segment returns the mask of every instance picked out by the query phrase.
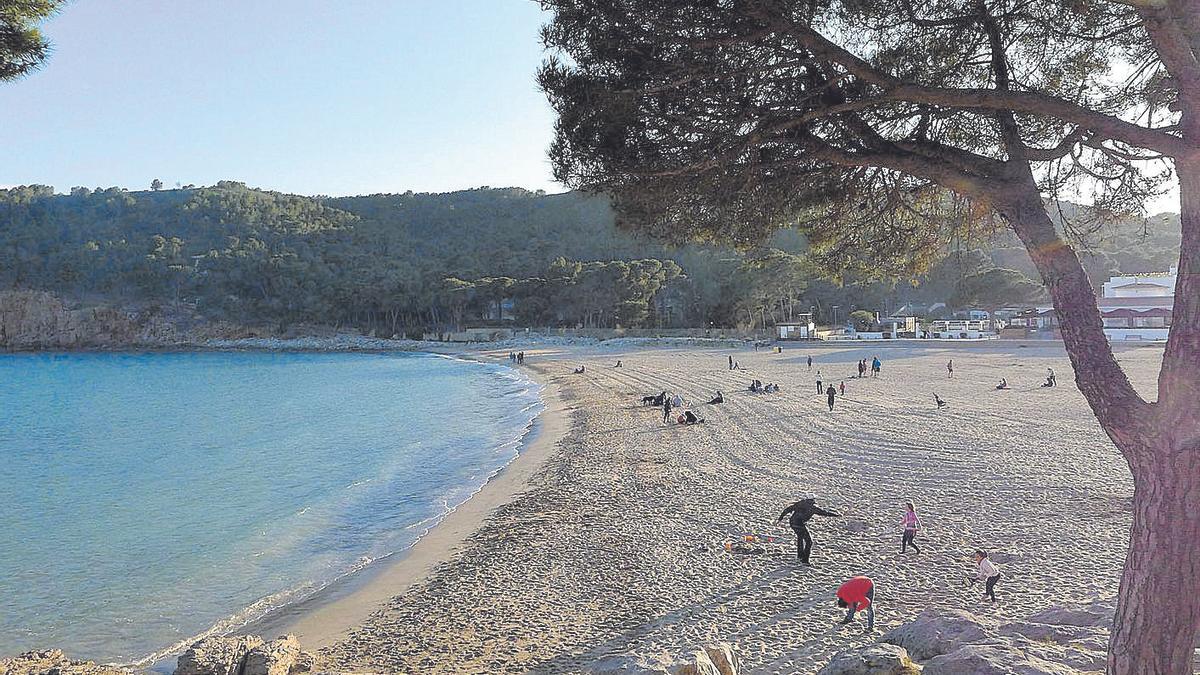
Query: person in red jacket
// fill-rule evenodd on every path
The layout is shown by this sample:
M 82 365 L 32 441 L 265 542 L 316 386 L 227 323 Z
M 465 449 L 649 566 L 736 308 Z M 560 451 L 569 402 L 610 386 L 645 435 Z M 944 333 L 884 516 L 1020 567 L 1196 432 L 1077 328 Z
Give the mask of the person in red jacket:
M 841 625 L 849 624 L 857 611 L 866 610 L 868 625 L 865 632 L 871 633 L 874 629 L 874 582 L 867 576 L 855 576 L 841 585 L 836 594 L 838 607 L 844 608 L 849 607 L 848 612 Z

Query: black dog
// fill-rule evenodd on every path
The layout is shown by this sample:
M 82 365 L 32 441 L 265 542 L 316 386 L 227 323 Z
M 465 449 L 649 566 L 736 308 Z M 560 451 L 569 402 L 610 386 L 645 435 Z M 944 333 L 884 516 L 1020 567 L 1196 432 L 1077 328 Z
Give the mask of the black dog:
M 657 397 L 653 395 L 643 396 L 641 400 L 642 405 L 656 405 Z

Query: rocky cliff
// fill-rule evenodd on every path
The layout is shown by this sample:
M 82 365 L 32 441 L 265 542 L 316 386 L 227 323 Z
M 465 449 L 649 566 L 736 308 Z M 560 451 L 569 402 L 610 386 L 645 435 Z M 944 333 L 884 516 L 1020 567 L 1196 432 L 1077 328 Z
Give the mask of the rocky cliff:
M 0 291 L 0 351 L 75 350 L 139 348 L 155 348 L 204 345 L 211 341 L 275 337 L 273 330 L 205 320 L 201 317 L 179 310 L 169 312 L 159 308 L 120 309 L 107 306 L 75 306 L 51 293 L 31 290 Z

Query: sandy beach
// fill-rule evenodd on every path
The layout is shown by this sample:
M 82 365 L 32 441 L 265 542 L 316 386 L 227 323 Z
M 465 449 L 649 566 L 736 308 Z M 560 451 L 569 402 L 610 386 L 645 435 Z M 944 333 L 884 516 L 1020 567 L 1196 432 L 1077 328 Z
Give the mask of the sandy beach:
M 783 353 L 693 348 L 619 352 L 595 348 L 530 354 L 528 370 L 551 388 L 540 434 L 528 451 L 404 556 L 352 593 L 320 607 L 291 626 L 329 669 L 422 673 L 572 672 L 608 654 L 669 651 L 721 641 L 734 642 L 750 673 L 812 673 L 839 649 L 872 641 L 858 626 L 840 628 L 832 592 L 849 575 L 870 574 L 877 582 L 877 632 L 902 623 L 929 606 L 962 608 L 1001 619 L 1017 619 L 1059 602 L 1111 598 L 1116 592 L 1125 547 L 1132 485 L 1124 462 L 1099 428 L 1075 386 L 1061 345 L 994 342 L 957 345 L 850 344 L 787 348 Z M 797 565 L 791 530 L 773 525 L 784 506 L 805 495 L 842 517 L 813 519 L 813 568 Z M 994 607 L 960 584 L 976 546 L 994 551 L 1004 575 Z M 1153 399 L 1160 347 L 1120 347 L 1118 357 L 1143 395 Z M 641 395 L 677 391 L 707 423 L 688 427 L 662 424 L 660 409 L 640 406 Z M 899 555 L 899 521 L 904 499 L 914 500 L 926 528 L 917 539 L 923 553 Z M 748 534 L 775 535 L 762 555 L 731 555 L 723 545 Z M 847 384 L 832 414 L 814 388 L 818 368 L 824 381 Z M 856 361 L 878 355 L 883 362 L 881 378 L 856 379 Z M 777 395 L 747 392 L 751 379 L 780 384 Z M 1047 366 L 1058 372 L 1059 387 L 1041 388 Z M 704 405 L 718 388 L 725 393 L 725 405 Z M 956 376 L 948 379 L 945 364 L 953 357 Z M 743 369 L 726 369 L 730 352 Z M 1012 389 L 993 389 L 1004 376 Z M 949 406 L 938 410 L 935 391 Z

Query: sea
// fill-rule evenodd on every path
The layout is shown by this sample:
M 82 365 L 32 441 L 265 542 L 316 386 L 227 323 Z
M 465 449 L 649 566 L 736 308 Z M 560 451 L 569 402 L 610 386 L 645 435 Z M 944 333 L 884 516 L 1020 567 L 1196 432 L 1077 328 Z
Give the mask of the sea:
M 200 352 L 188 353 L 0 354 L 0 658 L 35 648 L 63 648 L 70 657 L 117 663 L 150 663 L 207 634 L 228 632 L 306 599 L 387 556 L 404 551 L 516 457 L 542 406 L 540 386 L 508 366 L 427 354 Z

